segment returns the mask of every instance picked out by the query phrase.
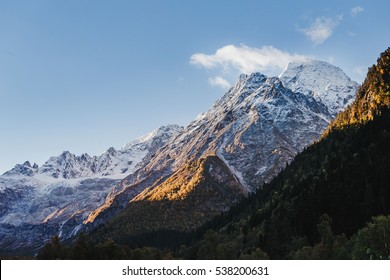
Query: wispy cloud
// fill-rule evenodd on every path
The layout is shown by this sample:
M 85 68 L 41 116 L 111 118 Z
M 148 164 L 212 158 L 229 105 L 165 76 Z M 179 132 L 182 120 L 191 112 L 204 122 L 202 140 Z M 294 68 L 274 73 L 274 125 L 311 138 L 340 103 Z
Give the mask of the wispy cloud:
M 243 45 L 238 46 L 232 45 L 227 45 L 219 49 L 218 48 L 214 54 L 197 53 L 192 55 L 190 59 L 190 63 L 196 65 L 209 69 L 216 68 L 221 68 L 225 72 L 230 72 L 232 71 L 246 74 L 258 71 L 268 75 L 273 74 L 279 74 L 280 71 L 283 70 L 290 61 L 302 61 L 307 59 L 304 55 L 292 54 L 278 49 L 272 46 L 264 46 L 260 48 L 254 48 Z
M 226 90 L 227 88 L 228 90 L 231 86 L 229 82 L 225 79 L 220 76 L 215 76 L 217 77 L 210 78 L 208 79 L 209 83 L 213 86 L 218 86 Z
M 360 7 L 361 6 L 357 6 L 351 9 L 351 14 L 353 17 L 360 13 L 364 11 L 364 8 Z
M 319 45 L 323 43 L 329 38 L 332 36 L 334 30 L 337 26 L 342 18 L 342 16 L 339 16 L 335 18 L 321 17 L 316 18 L 310 25 L 309 27 L 299 29 L 300 33 L 301 32 L 308 38 L 316 45 Z

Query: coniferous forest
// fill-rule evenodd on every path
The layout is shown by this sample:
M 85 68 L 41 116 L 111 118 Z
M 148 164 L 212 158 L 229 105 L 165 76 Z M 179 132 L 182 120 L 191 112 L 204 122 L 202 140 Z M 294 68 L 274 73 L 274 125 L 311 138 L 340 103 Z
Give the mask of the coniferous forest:
M 256 192 L 243 199 L 227 212 L 204 224 L 196 230 L 188 231 L 166 230 L 134 235 L 129 234 L 124 240 L 110 235 L 110 228 L 104 225 L 88 234 L 82 234 L 74 241 L 60 242 L 59 238 L 55 237 L 40 251 L 38 258 L 47 259 L 225 259 L 390 259 L 390 95 L 390 48 L 380 55 L 376 64 L 371 67 L 363 84 L 358 90 L 355 102 L 348 107 L 345 112 L 339 114 L 319 141 L 305 149 L 270 182 L 260 186 Z M 126 217 L 122 216 L 119 222 L 126 223 Z

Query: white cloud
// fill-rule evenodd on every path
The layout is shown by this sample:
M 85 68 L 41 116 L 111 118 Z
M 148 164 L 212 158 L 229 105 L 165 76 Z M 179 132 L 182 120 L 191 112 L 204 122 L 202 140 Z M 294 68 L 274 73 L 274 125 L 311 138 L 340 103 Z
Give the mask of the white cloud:
M 351 14 L 353 17 L 360 13 L 364 11 L 364 8 L 360 7 L 361 6 L 357 6 L 351 9 Z
M 290 61 L 303 61 L 307 59 L 305 56 L 296 54 L 291 54 L 273 47 L 274 46 L 266 46 L 259 48 L 252 48 L 245 45 L 236 46 L 232 45 L 227 45 L 218 49 L 217 49 L 215 53 L 210 55 L 202 53 L 193 54 L 190 59 L 190 63 L 196 65 L 209 69 L 218 68 L 222 68 L 225 73 L 238 72 L 247 74 L 258 71 L 268 75 L 278 75 L 287 65 Z
M 333 31 L 339 23 L 342 17 L 340 16 L 336 18 L 319 17 L 315 19 L 315 20 L 309 27 L 300 29 L 298 30 L 301 31 L 307 37 L 316 45 L 322 44 L 324 42 L 330 37 L 332 36 L 333 32 Z
M 216 76 L 216 77 L 207 79 L 212 86 L 218 86 L 224 89 L 229 89 L 231 86 L 229 82 L 225 79 L 220 76 Z

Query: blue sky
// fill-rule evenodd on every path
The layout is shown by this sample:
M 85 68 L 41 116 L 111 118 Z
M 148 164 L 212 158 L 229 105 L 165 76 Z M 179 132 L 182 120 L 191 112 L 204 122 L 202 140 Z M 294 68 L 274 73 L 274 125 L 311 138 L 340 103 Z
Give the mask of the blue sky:
M 277 75 L 289 60 L 312 57 L 330 62 L 341 68 L 352 78 L 361 83 L 368 68 L 389 45 L 390 34 L 389 1 L 262 1 L 258 0 L 216 1 L 191 0 L 93 1 L 82 0 L 56 1 L 1 0 L 0 5 L 0 173 L 28 160 L 42 164 L 51 156 L 66 150 L 79 154 L 86 152 L 97 156 L 111 146 L 119 148 L 126 143 L 162 125 L 173 123 L 186 125 L 200 113 L 206 111 L 236 79 L 240 72 L 259 71 L 268 75 Z

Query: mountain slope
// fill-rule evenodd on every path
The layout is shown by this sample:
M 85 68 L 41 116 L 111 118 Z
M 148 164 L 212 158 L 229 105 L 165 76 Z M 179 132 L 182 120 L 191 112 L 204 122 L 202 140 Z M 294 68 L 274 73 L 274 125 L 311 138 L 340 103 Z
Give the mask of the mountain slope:
M 217 215 L 222 211 L 227 211 L 230 207 L 238 202 L 245 194 L 245 192 L 235 177 L 221 160 L 215 156 L 209 156 L 195 161 L 190 162 L 177 171 L 165 181 L 157 187 L 150 191 L 146 190 L 141 193 L 136 197 L 125 207 L 123 211 L 112 219 L 105 225 L 104 230 L 105 234 L 101 231 L 93 234 L 99 239 L 102 240 L 108 236 L 120 242 L 125 243 L 134 236 L 145 234 L 145 227 L 150 232 L 154 232 L 162 230 L 174 230 L 186 232 L 194 229 L 202 225 L 212 217 Z

